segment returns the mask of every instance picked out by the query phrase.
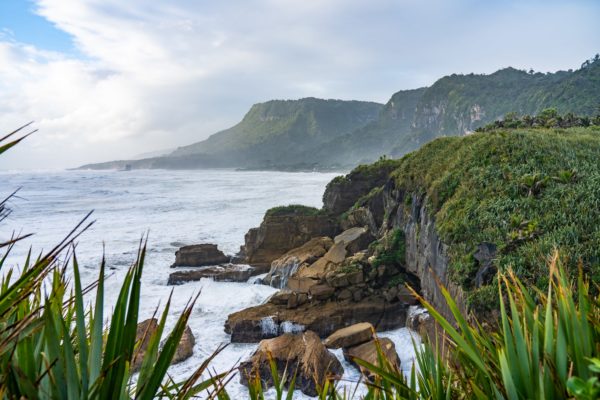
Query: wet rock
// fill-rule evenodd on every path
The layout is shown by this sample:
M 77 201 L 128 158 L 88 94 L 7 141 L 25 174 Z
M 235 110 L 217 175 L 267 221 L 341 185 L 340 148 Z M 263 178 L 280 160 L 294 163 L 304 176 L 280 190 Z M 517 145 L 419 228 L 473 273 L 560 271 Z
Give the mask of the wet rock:
M 386 300 L 386 301 L 391 302 L 397 301 L 398 290 L 397 287 L 392 287 L 390 288 L 384 292 L 384 296 Z
M 341 288 L 346 287 L 350 285 L 347 274 L 343 273 L 332 273 L 334 274 L 328 275 L 328 277 L 327 282 L 332 286 L 336 288 Z
M 278 305 L 287 305 L 290 298 L 291 297 L 296 295 L 295 293 L 289 290 L 280 290 L 271 296 L 268 300 L 268 302 Z
M 415 296 L 403 285 L 399 285 L 401 286 L 398 286 L 398 291 L 397 296 L 398 300 L 406 304 L 412 305 L 416 305 L 420 303 L 419 302 Z
M 364 376 L 371 380 L 372 376 L 370 371 L 356 364 L 353 359 L 357 358 L 376 366 L 381 366 L 379 360 L 377 349 L 376 339 L 371 341 L 352 347 L 344 349 L 344 358 L 348 361 L 356 365 Z M 384 357 L 395 367 L 400 371 L 400 360 L 396 351 L 394 343 L 389 338 L 380 338 L 378 339 Z
M 429 314 L 425 308 L 417 306 L 413 306 L 415 307 L 410 307 L 407 318 L 406 327 L 418 333 L 423 339 L 427 340 L 436 340 L 436 323 L 433 317 Z
M 259 227 L 250 229 L 245 237 L 245 243 L 241 251 L 246 257 L 246 262 L 251 265 L 270 268 L 272 262 L 291 250 L 300 247 L 314 237 L 333 236 L 338 232 L 338 225 L 334 218 L 324 215 L 300 215 L 292 213 L 288 214 L 266 215 Z
M 245 265 L 230 264 L 222 266 L 203 267 L 198 269 L 177 271 L 170 274 L 167 285 L 178 285 L 193 281 L 198 281 L 204 278 L 211 278 L 216 281 L 239 282 L 245 282 L 251 277 L 261 273 L 260 269 Z
M 346 348 L 358 345 L 372 340 L 374 329 L 373 325 L 367 322 L 363 322 L 340 329 L 336 331 L 324 340 L 324 345 L 328 348 L 338 349 L 339 348 Z
M 279 288 L 285 287 L 290 276 L 294 274 L 301 266 L 307 266 L 315 262 L 327 252 L 333 244 L 333 240 L 328 237 L 317 237 L 311 239 L 299 247 L 291 250 L 279 258 L 272 262 L 270 270 L 266 277 L 263 279 L 263 283 Z
M 269 361 L 269 354 L 275 362 L 280 376 L 287 370 L 286 388 L 288 387 L 295 371 L 297 371 L 295 387 L 308 396 L 317 396 L 317 387 L 322 387 L 326 380 L 328 374 L 340 376 L 343 374 L 343 367 L 337 358 L 327 350 L 315 333 L 310 331 L 299 334 L 285 334 L 276 338 L 261 341 L 257 349 L 250 359 L 240 364 L 240 382 L 247 386 L 249 377 L 259 375 L 265 387 L 273 386 L 273 381 Z
M 175 263 L 170 267 L 187 266 L 207 266 L 228 263 L 230 259 L 224 253 L 217 249 L 217 245 L 211 244 L 198 244 L 196 245 L 184 246 L 175 252 L 176 258 Z
M 359 251 L 366 249 L 370 243 L 374 241 L 375 239 L 366 227 L 354 227 L 345 231 L 339 235 L 334 238 L 334 243 L 337 245 L 343 244 L 348 254 L 354 254 Z
M 299 306 L 294 309 L 287 309 L 287 305 L 277 305 L 270 302 L 245 309 L 229 315 L 225 325 L 225 332 L 231 334 L 231 342 L 243 342 L 247 343 L 256 342 L 266 338 L 276 337 L 293 329 L 302 331 L 309 330 L 316 332 L 320 337 L 326 337 L 341 328 L 360 322 L 369 322 L 379 330 L 391 330 L 405 325 L 408 306 L 399 302 L 389 304 L 381 296 L 369 296 L 358 303 L 354 302 L 336 302 L 332 301 L 315 303 L 310 302 Z

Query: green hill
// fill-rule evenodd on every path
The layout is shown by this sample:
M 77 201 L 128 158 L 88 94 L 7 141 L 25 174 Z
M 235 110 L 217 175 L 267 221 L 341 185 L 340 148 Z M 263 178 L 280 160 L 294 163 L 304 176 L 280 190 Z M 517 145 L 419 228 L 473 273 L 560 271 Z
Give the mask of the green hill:
M 319 146 L 365 125 L 377 118 L 382 105 L 370 102 L 331 100 L 324 100 L 313 98 L 296 100 L 276 100 L 254 105 L 239 123 L 233 127 L 215 134 L 203 141 L 177 149 L 170 155 L 174 157 L 205 154 L 214 156 L 222 155 L 233 160 L 232 165 L 240 167 L 267 167 L 271 165 L 281 166 L 305 163 L 305 154 L 315 151 Z

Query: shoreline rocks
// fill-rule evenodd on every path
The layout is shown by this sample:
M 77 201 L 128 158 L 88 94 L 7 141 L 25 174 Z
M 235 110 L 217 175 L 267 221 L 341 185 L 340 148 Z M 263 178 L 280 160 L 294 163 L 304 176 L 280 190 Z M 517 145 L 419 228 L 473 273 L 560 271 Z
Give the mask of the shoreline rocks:
M 347 301 L 343 302 L 331 301 L 316 304 L 312 303 L 306 303 L 294 308 L 272 303 L 267 303 L 245 309 L 229 315 L 225 325 L 225 332 L 231 334 L 231 342 L 250 343 L 258 342 L 263 339 L 273 338 L 285 333 L 305 331 L 309 330 L 324 338 L 341 328 L 361 322 L 369 322 L 379 330 L 388 330 L 405 326 L 408 305 L 399 302 L 389 303 L 379 296 L 373 296 L 357 302 Z
M 323 237 L 316 237 L 311 239 L 302 245 L 289 251 L 282 256 L 271 263 L 270 271 L 263 280 L 263 283 L 278 288 L 282 288 L 286 287 L 289 277 L 293 275 L 298 269 L 309 265 L 313 263 L 318 259 L 327 253 L 333 244 L 333 240 L 325 236 Z
M 330 352 L 324 346 L 316 333 L 308 331 L 300 334 L 292 334 L 288 333 L 272 339 L 262 340 L 249 360 L 242 362 L 239 367 L 241 384 L 247 385 L 250 377 L 259 375 L 264 386 L 268 387 L 273 385 L 273 380 L 269 363 L 269 357 L 276 363 L 277 371 L 280 376 L 287 370 L 285 385 L 287 388 L 296 373 L 295 389 L 301 390 L 305 394 L 309 396 L 317 396 L 317 387 L 322 387 L 330 375 L 341 377 L 344 371 L 342 366 L 338 359 Z
M 229 282 L 246 282 L 251 277 L 263 273 L 264 270 L 246 265 L 232 264 L 223 265 L 206 267 L 201 267 L 197 269 L 190 270 L 188 269 L 174 272 L 169 275 L 167 285 L 178 285 L 194 281 L 198 281 L 204 278 L 210 278 L 216 281 Z
M 230 257 L 226 256 L 223 252 L 218 249 L 217 245 L 213 244 L 199 244 L 195 245 L 184 246 L 178 249 L 175 254 L 176 258 L 175 262 L 171 266 L 172 268 L 181 266 L 190 267 L 196 267 L 216 265 L 227 263 L 230 261 Z
M 372 324 L 366 322 L 362 322 L 337 330 L 328 337 L 323 342 L 326 347 L 334 349 L 351 347 L 370 341 L 373 337 L 375 329 Z
M 291 250 L 300 247 L 313 238 L 326 236 L 331 237 L 335 235 L 339 229 L 335 219 L 323 214 L 311 215 L 301 215 L 295 213 L 271 215 L 267 212 L 259 227 L 250 229 L 245 236 L 245 243 L 241 249 L 241 253 L 245 255 L 245 262 L 249 265 L 269 268 L 272 262 Z
M 367 379 L 372 380 L 372 373 L 367 369 L 357 364 L 353 359 L 359 359 L 367 362 L 373 365 L 381 367 L 379 360 L 379 356 L 377 348 L 378 344 L 384 357 L 395 369 L 400 370 L 400 360 L 395 348 L 394 342 L 388 338 L 376 338 L 370 341 L 348 348 L 344 348 L 343 354 L 346 360 L 356 366 Z

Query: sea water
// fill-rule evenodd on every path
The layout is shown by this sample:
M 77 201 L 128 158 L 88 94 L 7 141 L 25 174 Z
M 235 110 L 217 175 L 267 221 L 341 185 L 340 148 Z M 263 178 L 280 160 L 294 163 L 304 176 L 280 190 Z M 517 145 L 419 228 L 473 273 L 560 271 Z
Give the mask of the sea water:
M 110 313 L 125 273 L 135 260 L 141 239 L 147 234 L 148 248 L 142 283 L 140 321 L 151 317 L 157 308 L 162 309 L 172 291 L 173 296 L 167 331 L 171 328 L 190 298 L 200 292 L 189 323 L 196 338 L 193 357 L 170 368 L 169 372 L 176 380 L 187 377 L 222 344 L 229 343 L 229 337 L 222 328 L 229 314 L 263 302 L 277 290 L 259 284 L 217 282 L 207 279 L 178 286 L 166 286 L 177 248 L 184 245 L 202 243 L 215 243 L 227 254 L 237 254 L 248 229 L 259 225 L 266 210 L 277 205 L 300 204 L 321 208 L 325 186 L 337 174 L 329 173 L 301 173 L 219 170 L 177 171 L 153 170 L 124 171 L 66 171 L 0 172 L 0 199 L 19 188 L 18 196 L 10 201 L 11 214 L 0 226 L 0 243 L 16 234 L 35 233 L 32 237 L 20 242 L 13 250 L 6 263 L 17 268 L 23 263 L 29 248 L 35 254 L 52 249 L 90 210 L 95 223 L 77 241 L 76 249 L 84 283 L 91 283 L 97 278 L 101 259 L 104 254 L 110 276 L 106 284 L 106 316 Z M 256 344 L 230 344 L 212 362 L 212 371 L 221 372 L 229 370 L 240 361 L 249 357 L 256 348 Z M 404 371 L 410 370 L 414 357 L 411 333 L 405 328 L 380 334 L 394 340 Z M 344 378 L 346 387 L 351 389 L 360 376 L 357 370 L 343 360 L 340 350 L 335 353 L 342 360 L 345 371 Z M 235 376 L 227 388 L 233 399 L 247 398 L 245 389 Z M 297 390 L 295 398 L 306 398 Z

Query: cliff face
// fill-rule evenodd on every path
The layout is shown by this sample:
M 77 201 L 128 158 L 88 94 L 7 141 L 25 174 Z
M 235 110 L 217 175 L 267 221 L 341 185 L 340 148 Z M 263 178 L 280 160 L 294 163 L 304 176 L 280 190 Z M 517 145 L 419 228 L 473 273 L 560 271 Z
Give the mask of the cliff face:
M 559 71 L 555 73 L 528 72 L 511 68 L 506 68 L 489 75 L 471 74 L 446 76 L 437 81 L 422 94 L 416 106 L 410 131 L 405 138 L 400 138 L 392 154 L 396 156 L 404 154 L 429 141 L 436 137 L 465 135 L 486 124 L 502 118 L 508 113 L 514 112 L 520 115 L 534 115 L 540 113 L 543 109 L 552 107 L 562 114 L 570 112 L 580 115 L 594 115 L 600 102 L 600 60 L 585 62 L 579 70 Z
M 451 313 L 441 292 L 437 280 L 446 287 L 460 308 L 466 312 L 465 299 L 461 288 L 450 280 L 449 271 L 448 246 L 442 242 L 437 232 L 435 221 L 425 205 L 427 203 L 424 197 L 398 189 L 391 180 L 383 192 L 385 208 L 385 212 L 389 217 L 382 229 L 400 229 L 405 233 L 406 251 L 406 267 L 408 271 L 420 278 L 421 293 L 432 305 L 448 319 L 452 320 Z M 406 200 L 407 196 L 410 200 Z
M 438 285 L 438 280 L 447 288 L 461 309 L 466 312 L 466 300 L 461 288 L 450 279 L 449 270 L 448 246 L 442 242 L 437 232 L 435 220 L 426 206 L 427 200 L 424 196 L 409 192 L 397 187 L 394 180 L 390 179 L 381 190 L 364 202 L 361 207 L 356 207 L 348 213 L 342 224 L 345 228 L 353 226 L 368 226 L 374 236 L 381 238 L 396 230 L 400 229 L 404 234 L 406 250 L 406 262 L 405 267 L 408 272 L 419 278 L 421 295 L 448 319 L 452 321 L 452 316 Z

